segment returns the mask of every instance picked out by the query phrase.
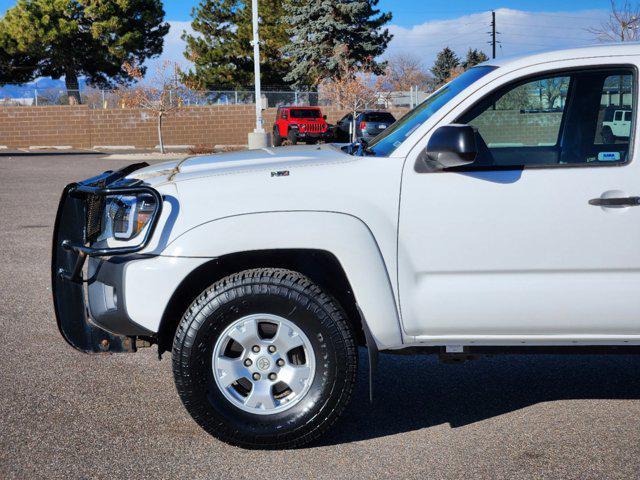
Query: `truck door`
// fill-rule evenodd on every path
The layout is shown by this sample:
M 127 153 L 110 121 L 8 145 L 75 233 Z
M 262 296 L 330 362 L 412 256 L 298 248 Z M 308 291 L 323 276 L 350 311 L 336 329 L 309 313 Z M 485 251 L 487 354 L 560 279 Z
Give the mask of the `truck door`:
M 615 136 L 622 136 L 623 122 L 623 116 L 624 112 L 621 110 L 617 110 L 614 115 L 613 130 Z
M 444 171 L 418 173 L 408 161 L 403 173 L 399 230 L 399 254 L 404 260 L 399 279 L 403 323 L 407 334 L 426 338 L 495 338 L 499 341 L 527 337 L 534 339 L 596 339 L 640 334 L 640 183 L 640 159 L 630 146 L 634 136 L 618 138 L 615 144 L 604 144 L 601 134 L 608 96 L 602 93 L 624 82 L 626 109 L 636 112 L 636 69 L 629 67 L 598 68 L 583 70 L 551 72 L 511 83 L 486 95 L 454 121 L 476 127 L 479 153 L 474 164 Z M 636 117 L 634 112 L 629 118 L 632 124 Z

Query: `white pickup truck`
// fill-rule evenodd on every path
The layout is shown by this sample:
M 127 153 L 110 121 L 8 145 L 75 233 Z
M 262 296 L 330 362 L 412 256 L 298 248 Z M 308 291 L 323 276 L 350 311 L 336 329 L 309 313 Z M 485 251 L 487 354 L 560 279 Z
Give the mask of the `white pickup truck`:
M 52 267 L 54 304 L 60 332 L 71 345 L 86 353 L 135 352 L 137 348 L 157 343 L 159 354 L 171 350 L 176 388 L 188 412 L 207 432 L 227 442 L 249 448 L 281 448 L 303 445 L 317 438 L 334 423 L 351 397 L 358 366 L 358 346 L 367 347 L 371 371 L 379 351 L 441 354 L 450 361 L 485 353 L 630 351 L 640 346 L 640 207 L 640 172 L 636 131 L 639 45 L 585 47 L 491 62 L 467 70 L 366 145 L 329 145 L 274 148 L 200 157 L 148 166 L 137 165 L 66 186 L 60 203 L 54 236 Z M 613 144 L 601 142 L 602 110 L 608 108 L 602 91 L 610 76 L 629 84 L 631 135 Z M 552 85 L 562 85 L 559 94 L 543 94 Z

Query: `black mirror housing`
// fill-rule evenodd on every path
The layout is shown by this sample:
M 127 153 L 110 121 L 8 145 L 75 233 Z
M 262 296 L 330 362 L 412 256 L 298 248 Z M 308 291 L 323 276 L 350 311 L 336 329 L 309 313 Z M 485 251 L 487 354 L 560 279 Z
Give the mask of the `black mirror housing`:
M 472 164 L 475 160 L 478 153 L 478 149 L 476 139 L 476 130 L 470 125 L 452 124 L 438 127 L 432 135 L 425 150 L 419 156 L 415 166 L 415 170 L 420 173 L 462 166 Z

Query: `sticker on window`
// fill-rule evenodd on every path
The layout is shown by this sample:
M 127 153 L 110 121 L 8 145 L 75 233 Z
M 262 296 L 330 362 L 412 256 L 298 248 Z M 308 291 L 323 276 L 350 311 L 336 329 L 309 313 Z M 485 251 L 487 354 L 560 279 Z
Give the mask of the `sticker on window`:
M 620 152 L 600 152 L 598 155 L 598 160 L 601 161 L 619 161 L 621 158 Z

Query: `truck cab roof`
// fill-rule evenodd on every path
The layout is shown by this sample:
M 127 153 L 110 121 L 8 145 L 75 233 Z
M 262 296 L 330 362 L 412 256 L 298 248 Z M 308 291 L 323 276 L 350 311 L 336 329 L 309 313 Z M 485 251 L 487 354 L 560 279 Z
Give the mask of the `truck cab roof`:
M 498 59 L 493 59 L 486 62 L 483 65 L 502 67 L 516 68 L 557 61 L 598 57 L 608 57 L 636 55 L 640 55 L 640 42 L 626 42 L 624 43 L 606 43 L 576 47 L 564 49 L 547 49 L 523 55 L 508 56 Z

